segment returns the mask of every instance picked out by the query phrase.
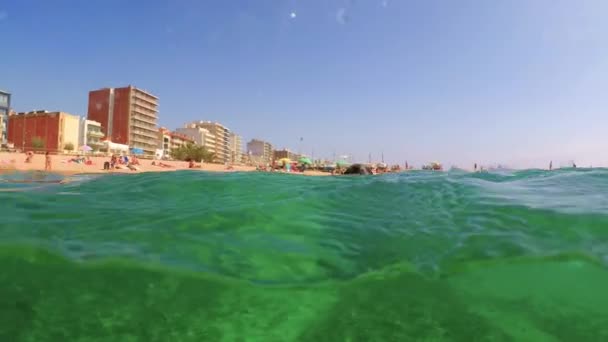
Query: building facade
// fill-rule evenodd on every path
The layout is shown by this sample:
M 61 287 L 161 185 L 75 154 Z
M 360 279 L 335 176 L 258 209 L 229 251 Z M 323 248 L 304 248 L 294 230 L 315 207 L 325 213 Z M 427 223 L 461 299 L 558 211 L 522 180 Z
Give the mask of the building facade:
M 265 141 L 257 139 L 251 139 L 247 144 L 247 152 L 252 162 L 261 163 L 268 163 L 272 161 L 273 155 L 273 148 L 271 144 Z
M 164 128 L 160 128 L 158 132 L 158 143 L 159 141 L 158 148 L 160 150 L 162 150 L 162 156 L 167 157 L 167 158 L 171 156 L 171 138 L 168 130 Z
M 10 113 L 11 95 L 10 93 L 0 90 L 0 145 L 7 144 L 8 138 L 8 118 Z
M 163 156 L 171 156 L 171 150 L 190 144 L 194 144 L 195 142 L 193 139 L 186 135 L 182 134 L 178 132 L 172 132 L 165 128 L 161 127 L 158 132 L 159 138 L 159 142 L 158 149 L 163 149 Z
M 230 130 L 221 124 L 219 123 L 208 121 L 196 121 L 187 125 L 187 127 L 198 127 L 203 128 L 209 131 L 215 138 L 215 162 L 224 163 L 228 163 L 231 161 L 230 142 Z
M 73 149 L 77 149 L 79 141 L 79 128 L 80 120 L 78 116 L 73 115 L 63 112 L 50 112 L 41 110 L 33 112 L 23 113 L 9 116 L 8 127 L 8 141 L 14 144 L 15 148 L 20 149 L 23 151 L 29 150 L 36 151 L 61 152 L 65 150 L 68 144 L 72 145 Z
M 118 88 L 105 88 L 89 92 L 88 114 L 86 118 L 100 123 L 104 134 L 112 142 L 128 145 L 132 148 L 141 148 L 145 154 L 151 155 L 155 154 L 158 143 L 158 130 L 157 126 L 158 112 L 158 98 L 147 92 L 132 86 Z
M 94 151 L 98 151 L 105 146 L 104 142 L 101 140 L 104 136 L 100 123 L 95 121 L 89 120 L 84 117 L 80 118 L 79 137 L 79 143 L 78 141 L 79 148 L 86 145 L 90 147 Z
M 297 154 L 287 149 L 283 149 L 281 150 L 277 150 L 273 151 L 273 159 L 276 160 L 286 158 L 290 159 L 294 161 L 298 160 L 300 156 Z
M 176 129 L 176 132 L 185 135 L 189 137 L 193 140 L 195 144 L 205 147 L 207 151 L 214 153 L 216 152 L 215 145 L 215 136 L 206 129 L 201 127 L 197 127 L 194 125 L 189 124 L 184 127 Z
M 241 164 L 242 162 L 242 137 L 238 135 L 233 132 L 231 132 L 229 136 L 230 161 L 232 163 Z

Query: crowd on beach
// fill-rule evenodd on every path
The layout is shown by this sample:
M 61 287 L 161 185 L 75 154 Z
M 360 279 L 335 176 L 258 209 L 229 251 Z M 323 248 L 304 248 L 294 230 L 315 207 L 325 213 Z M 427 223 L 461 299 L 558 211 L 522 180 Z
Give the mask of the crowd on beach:
M 24 153 L 11 151 L 0 151 L 0 172 L 29 171 L 42 171 L 67 174 L 88 173 L 121 173 L 148 172 L 162 172 L 193 169 L 214 172 L 239 171 L 253 171 L 256 167 L 243 165 L 233 165 L 210 163 L 202 163 L 191 160 L 182 161 L 176 160 L 155 160 L 131 154 L 123 153 L 111 155 L 97 155 L 93 153 L 67 154 L 59 154 L 28 151 Z

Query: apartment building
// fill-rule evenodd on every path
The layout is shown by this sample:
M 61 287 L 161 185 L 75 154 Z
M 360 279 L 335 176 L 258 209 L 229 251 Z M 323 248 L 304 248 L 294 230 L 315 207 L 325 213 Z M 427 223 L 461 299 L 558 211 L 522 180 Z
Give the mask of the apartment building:
M 184 127 L 175 129 L 176 132 L 187 136 L 193 140 L 195 144 L 205 147 L 208 152 L 216 153 L 216 147 L 215 149 L 216 141 L 215 136 L 206 129 L 201 127 L 197 127 L 196 125 L 192 124 L 188 124 Z
M 115 143 L 127 145 L 131 148 L 141 148 L 147 156 L 155 154 L 158 143 L 158 130 L 157 126 L 158 114 L 158 98 L 150 93 L 130 85 L 122 88 L 105 88 L 89 92 L 88 114 L 87 119 L 100 122 L 104 135 L 110 140 Z
M 221 124 L 216 122 L 206 121 L 196 121 L 185 126 L 189 127 L 194 127 L 203 128 L 209 131 L 209 133 L 215 137 L 215 162 L 224 163 L 228 163 L 231 161 L 230 138 L 230 130 L 226 127 Z
M 92 151 L 98 151 L 105 146 L 102 140 L 104 136 L 101 125 L 100 123 L 95 121 L 86 119 L 85 117 L 81 117 L 79 126 L 79 141 L 78 143 L 79 147 L 86 146 L 84 145 L 91 147 Z
M 231 132 L 229 136 L 230 162 L 239 164 L 242 163 L 242 137 L 238 135 L 233 132 Z
M 273 155 L 273 148 L 271 144 L 265 141 L 257 139 L 251 139 L 247 144 L 247 154 L 249 155 L 252 162 L 261 163 L 268 163 L 272 161 Z
M 10 93 L 0 90 L 0 145 L 6 144 L 8 136 L 7 129 L 8 131 L 8 118 L 10 113 L 11 95 Z
M 193 139 L 186 135 L 178 132 L 172 132 L 166 128 L 162 127 L 158 129 L 158 143 L 157 148 L 163 150 L 162 154 L 165 156 L 170 156 L 172 150 L 188 144 L 194 144 L 195 142 Z
M 15 148 L 19 148 L 23 151 L 29 150 L 38 151 L 61 152 L 65 150 L 69 143 L 74 149 L 78 149 L 79 137 L 79 131 L 80 117 L 63 112 L 51 112 L 42 110 L 25 113 L 19 113 L 15 115 L 10 115 L 8 122 L 8 142 L 13 143 Z

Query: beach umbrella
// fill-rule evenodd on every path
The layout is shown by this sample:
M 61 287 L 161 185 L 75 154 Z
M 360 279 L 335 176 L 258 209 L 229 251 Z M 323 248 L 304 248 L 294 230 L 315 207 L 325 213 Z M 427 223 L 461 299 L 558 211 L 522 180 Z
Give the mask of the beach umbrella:
M 279 158 L 279 163 L 283 164 L 283 165 L 293 162 L 288 158 L 281 158 L 280 160 Z
M 143 149 L 139 148 L 131 148 L 131 153 L 136 155 L 140 155 L 145 153 L 144 152 Z
M 87 152 L 92 151 L 92 148 L 91 147 L 87 145 L 84 145 L 80 147 L 80 150 Z
M 308 158 L 307 157 L 303 157 L 299 159 L 299 163 L 302 164 L 312 165 L 312 161 Z

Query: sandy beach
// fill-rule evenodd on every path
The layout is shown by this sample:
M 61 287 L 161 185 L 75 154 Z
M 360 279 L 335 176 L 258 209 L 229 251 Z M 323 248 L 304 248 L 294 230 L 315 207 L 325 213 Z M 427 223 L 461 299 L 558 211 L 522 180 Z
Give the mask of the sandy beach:
M 201 168 L 189 169 L 188 162 L 178 161 L 162 161 L 162 163 L 171 167 L 163 167 L 152 165 L 153 160 L 145 159 L 140 159 L 140 165 L 137 166 L 138 171 L 134 171 L 127 169 L 113 169 L 108 171 L 103 169 L 104 163 L 110 160 L 110 157 L 91 156 L 92 165 L 87 165 L 80 163 L 71 162 L 70 160 L 78 155 L 51 155 L 51 172 L 69 175 L 73 174 L 92 173 L 127 173 L 150 172 L 168 172 L 180 170 L 195 170 L 211 172 L 245 172 L 256 171 L 254 166 L 233 165 L 232 170 L 227 170 L 225 165 L 207 163 L 199 164 Z M 45 156 L 41 154 L 35 154 L 30 163 L 25 163 L 26 155 L 23 153 L 16 153 L 0 152 L 0 172 L 9 170 L 18 171 L 45 171 Z M 306 171 L 304 175 L 314 175 L 319 176 L 330 174 L 317 171 Z M 301 175 L 303 173 L 293 173 Z
M 107 172 L 122 173 L 153 172 L 166 172 L 189 169 L 188 162 L 178 161 L 162 161 L 162 163 L 171 167 L 163 167 L 152 165 L 153 160 L 143 159 L 139 159 L 138 171 L 134 171 L 127 169 L 113 169 L 109 171 L 103 169 L 104 163 L 110 160 L 110 157 L 91 156 L 92 165 L 87 165 L 70 161 L 72 158 L 76 158 L 78 155 L 51 155 L 51 172 L 66 174 L 89 173 L 109 173 Z M 35 154 L 30 163 L 25 163 L 26 155 L 22 153 L 14 153 L 0 152 L 0 170 L 32 171 L 45 169 L 45 156 L 41 154 Z M 224 165 L 216 164 L 205 164 L 201 164 L 201 168 L 196 168 L 196 170 L 216 172 L 221 172 L 228 171 Z M 254 171 L 255 167 L 243 166 L 234 166 L 232 171 Z

